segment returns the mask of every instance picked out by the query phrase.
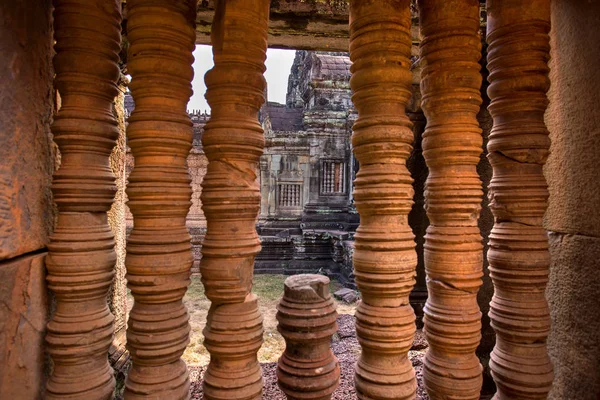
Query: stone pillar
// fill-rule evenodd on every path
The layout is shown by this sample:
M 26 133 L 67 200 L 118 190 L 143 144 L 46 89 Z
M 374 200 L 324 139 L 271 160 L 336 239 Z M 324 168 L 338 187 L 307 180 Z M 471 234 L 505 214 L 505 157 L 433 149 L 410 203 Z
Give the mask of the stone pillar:
M 481 338 L 481 314 L 477 301 L 477 294 L 483 277 L 483 247 L 478 222 L 483 192 L 481 182 L 476 168 L 482 152 L 482 137 L 477 118 L 481 103 L 480 89 L 482 81 L 480 72 L 481 42 L 479 32 L 479 0 L 419 0 L 420 25 L 422 40 L 420 47 L 422 71 L 421 89 L 423 110 L 427 119 L 427 126 L 423 136 L 423 152 L 429 171 L 425 187 L 425 206 L 430 223 L 425 237 L 424 256 L 427 279 L 428 297 L 424 311 L 424 329 L 429 346 L 425 359 L 424 380 L 426 389 L 431 399 L 479 399 L 482 383 L 482 368 L 475 353 Z
M 415 282 L 417 258 L 413 233 L 408 221 L 413 195 L 412 181 L 406 166 L 413 140 L 412 125 L 405 112 L 411 93 L 412 74 L 409 70 L 411 50 L 411 20 L 409 0 L 375 0 L 369 1 L 351 0 L 350 5 L 350 55 L 353 62 L 351 84 L 354 94 L 352 99 L 358 112 L 352 139 L 355 155 L 361 166 L 355 180 L 354 197 L 361 221 L 355 237 L 354 266 L 357 284 L 363 298 L 356 311 L 358 339 L 362 348 L 355 375 L 356 392 L 359 399 L 414 399 L 416 395 L 415 374 L 407 353 L 413 342 L 415 328 L 415 314 L 409 303 L 409 295 Z
M 129 0 L 128 5 L 128 38 L 130 42 L 128 65 L 132 78 L 130 86 L 136 106 L 129 120 L 127 136 L 135 161 L 135 166 L 129 177 L 128 204 L 134 218 L 134 227 L 128 239 L 126 264 L 128 285 L 135 300 L 128 322 L 127 343 L 133 362 L 126 381 L 125 397 L 129 399 L 148 398 L 189 399 L 189 383 L 187 366 L 180 358 L 189 341 L 188 313 L 182 299 L 190 282 L 190 271 L 192 260 L 190 237 L 186 228 L 186 217 L 191 204 L 191 189 L 186 160 L 192 145 L 192 123 L 185 109 L 192 93 L 195 7 L 195 1 L 189 0 L 175 2 L 168 0 Z
M 339 364 L 330 347 L 331 337 L 337 330 L 337 315 L 335 303 L 329 292 L 330 279 L 322 275 L 308 274 L 290 276 L 285 282 L 284 294 L 277 308 L 278 330 L 284 338 L 286 343 L 286 350 L 278 362 L 277 376 L 279 386 L 289 400 L 329 400 L 339 384 L 340 374 Z
M 211 353 L 211 361 L 204 376 L 203 388 L 205 399 L 260 399 L 263 385 L 261 369 L 257 359 L 257 353 L 262 343 L 262 318 L 258 310 L 257 296 L 251 294 L 254 260 L 261 247 L 255 226 L 260 206 L 260 192 L 257 177 L 259 159 L 264 149 L 263 130 L 258 120 L 258 111 L 264 103 L 264 79 L 269 9 L 269 0 L 222 0 L 217 2 L 212 32 L 212 42 L 215 67 L 206 74 L 207 98 L 212 114 L 202 139 L 204 150 L 209 161 L 203 184 L 202 202 L 207 222 L 207 232 L 202 248 L 201 273 L 206 295 L 212 302 L 204 332 L 206 349 Z
M 52 189 L 59 212 L 57 224 L 48 246 L 49 252 L 46 260 L 48 287 L 56 297 L 56 310 L 49 324 L 46 339 L 54 367 L 47 385 L 46 399 L 108 399 L 112 397 L 115 383 L 107 354 L 113 335 L 113 316 L 108 309 L 107 294 L 112 281 L 116 259 L 113 236 L 106 218 L 115 194 L 115 179 L 109 166 L 109 157 L 119 133 L 113 110 L 113 100 L 117 93 L 118 66 L 120 43 L 120 3 L 113 0 L 102 4 L 79 0 L 56 0 L 54 21 L 56 41 L 54 63 L 56 74 L 55 83 L 62 100 L 62 106 L 52 126 L 52 131 L 61 153 L 61 166 L 54 176 Z
M 550 328 L 549 310 L 545 295 L 550 263 L 547 234 L 541 223 L 548 204 L 548 189 L 542 170 L 548 156 L 550 143 L 543 115 L 548 103 L 546 94 L 550 83 L 548 77 L 550 14 L 550 0 L 488 0 L 488 55 L 490 111 L 494 122 L 488 145 L 488 157 L 493 168 L 493 176 L 489 187 L 490 207 L 495 217 L 495 223 L 490 236 L 490 246 L 488 254 L 490 273 L 495 289 L 489 313 L 497 338 L 490 362 L 491 371 L 498 389 L 495 399 L 545 399 L 552 385 L 553 369 L 547 351 L 546 341 Z

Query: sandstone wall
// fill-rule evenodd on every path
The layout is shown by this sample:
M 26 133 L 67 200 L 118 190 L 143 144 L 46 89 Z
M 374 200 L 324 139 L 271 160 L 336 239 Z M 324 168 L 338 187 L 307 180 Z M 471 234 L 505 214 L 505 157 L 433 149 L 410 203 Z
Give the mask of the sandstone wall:
M 108 298 L 109 307 L 115 317 L 114 326 L 116 337 L 116 343 L 124 342 L 126 326 L 127 303 L 126 272 L 125 260 L 126 256 L 126 217 L 128 209 L 126 207 L 127 195 L 125 191 L 126 187 L 126 153 L 127 149 L 126 142 L 124 96 L 127 83 L 122 75 L 119 85 L 120 92 L 115 99 L 114 111 L 119 125 L 119 137 L 109 159 L 111 169 L 115 177 L 117 190 L 114 203 L 108 213 L 108 221 L 114 237 L 117 260 L 115 267 L 115 274 Z
M 600 3 L 563 0 L 552 0 L 552 9 L 551 60 L 550 64 L 552 85 L 549 94 L 550 104 L 546 118 L 552 141 L 551 153 L 545 171 L 550 191 L 550 203 L 545 222 L 549 234 L 552 265 L 547 295 L 550 305 L 553 326 L 549 340 L 549 349 L 556 375 L 551 399 L 567 399 L 590 400 L 600 398 L 600 132 L 600 109 L 598 97 L 600 93 L 600 47 L 597 42 L 600 37 Z
M 45 281 L 45 248 L 53 226 L 54 216 L 50 190 L 51 176 L 55 167 L 53 147 L 49 127 L 53 110 L 52 68 L 51 63 L 51 0 L 23 0 L 16 2 L 0 1 L 0 227 L 0 399 L 42 399 L 45 370 L 43 343 L 48 313 L 48 300 Z

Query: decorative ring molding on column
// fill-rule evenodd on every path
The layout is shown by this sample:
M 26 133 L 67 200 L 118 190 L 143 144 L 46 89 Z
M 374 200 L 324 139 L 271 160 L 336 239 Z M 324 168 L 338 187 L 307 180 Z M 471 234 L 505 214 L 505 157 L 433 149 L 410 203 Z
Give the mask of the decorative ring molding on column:
M 490 111 L 494 121 L 488 144 L 488 157 L 493 168 L 493 176 L 489 187 L 490 207 L 495 217 L 495 223 L 490 235 L 489 264 L 495 290 L 489 314 L 496 336 L 496 344 L 491 354 L 490 367 L 498 390 L 495 399 L 546 399 L 551 388 L 553 379 L 553 367 L 547 352 L 546 342 L 551 323 L 545 294 L 550 262 L 547 234 L 542 225 L 542 220 L 547 207 L 549 194 L 542 170 L 549 153 L 550 141 L 543 117 L 548 104 L 546 93 L 549 88 L 549 62 L 550 0 L 488 0 L 488 55 Z
M 127 132 L 129 145 L 135 158 L 135 166 L 130 176 L 127 190 L 130 208 L 134 218 L 134 227 L 128 239 L 126 264 L 128 285 L 135 300 L 128 322 L 127 343 L 133 362 L 126 381 L 125 394 L 126 399 L 160 398 L 177 400 L 189 398 L 189 383 L 187 367 L 181 357 L 189 341 L 189 316 L 182 300 L 189 284 L 192 261 L 190 238 L 186 226 L 186 218 L 191 202 L 191 189 L 186 160 L 192 145 L 192 124 L 186 110 L 192 91 L 191 83 L 193 76 L 193 52 L 195 44 L 195 1 L 147 0 L 128 0 L 128 37 L 129 41 L 128 66 L 132 76 L 130 87 L 136 106 L 130 118 Z
M 264 134 L 257 115 L 265 100 L 265 67 L 269 10 L 269 0 L 217 0 L 211 36 L 215 66 L 205 76 L 207 88 L 206 98 L 211 107 L 211 117 L 206 125 L 202 140 L 204 150 L 209 162 L 202 186 L 202 205 L 207 222 L 207 230 L 202 249 L 201 272 L 206 295 L 212 302 L 204 332 L 206 346 L 211 355 L 211 361 L 204 376 L 203 389 L 207 400 L 238 400 L 260 399 L 263 385 L 261 369 L 256 355 L 262 343 L 262 317 L 258 309 L 257 297 L 251 293 L 255 255 L 260 251 L 260 243 L 255 226 L 260 207 L 260 192 L 258 182 L 259 160 L 264 148 Z
M 423 135 L 423 154 L 429 170 L 425 188 L 425 206 L 430 223 L 425 237 L 424 254 L 427 277 L 428 297 L 424 312 L 424 330 L 429 346 L 425 359 L 424 384 L 431 399 L 448 399 L 479 400 L 482 384 L 482 367 L 475 352 L 481 338 L 481 314 L 477 301 L 477 293 L 482 283 L 483 269 L 483 247 L 478 222 L 482 197 L 482 184 L 476 168 L 482 152 L 482 132 L 476 117 L 482 102 L 480 93 L 482 80 L 480 72 L 481 44 L 478 0 L 419 0 L 419 12 L 422 41 L 420 47 L 422 71 L 422 106 L 428 124 Z
M 409 303 L 409 295 L 415 283 L 417 258 L 413 233 L 407 221 L 413 202 L 412 180 L 405 164 L 412 150 L 413 135 L 409 118 L 404 113 L 411 94 L 412 75 L 409 70 L 411 50 L 411 20 L 409 0 L 351 0 L 350 5 L 350 56 L 353 63 L 351 85 L 354 92 L 352 100 L 358 111 L 358 120 L 354 123 L 352 141 L 355 155 L 361 166 L 355 180 L 354 198 L 361 220 L 355 236 L 354 266 L 357 285 L 363 297 L 356 311 L 357 336 L 363 350 L 356 367 L 355 383 L 358 399 L 414 399 L 416 395 L 415 373 L 408 355 L 416 331 L 414 311 Z
M 62 105 L 52 125 L 52 133 L 61 153 L 61 166 L 54 176 L 52 190 L 59 212 L 57 225 L 50 239 L 46 261 L 48 287 L 56 297 L 56 311 L 48 324 L 46 340 L 54 366 L 47 384 L 46 399 L 111 399 L 116 381 L 108 361 L 108 352 L 113 336 L 113 316 L 108 308 L 107 295 L 113 278 L 116 259 L 113 236 L 108 223 L 106 212 L 110 209 L 116 190 L 115 179 L 110 170 L 109 157 L 118 136 L 118 127 L 113 111 L 113 101 L 118 92 L 120 36 L 120 3 L 114 0 L 101 3 L 82 0 L 56 0 L 54 13 L 55 47 L 54 67 L 56 72 L 55 85 L 61 97 Z

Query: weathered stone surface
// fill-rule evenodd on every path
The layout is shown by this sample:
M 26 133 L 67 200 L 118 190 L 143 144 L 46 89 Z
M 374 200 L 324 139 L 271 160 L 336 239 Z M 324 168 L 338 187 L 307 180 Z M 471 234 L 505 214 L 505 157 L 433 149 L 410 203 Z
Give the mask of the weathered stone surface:
M 600 91 L 600 72 L 597 61 L 600 57 L 600 48 L 594 44 L 594 38 L 600 37 L 600 3 L 571 2 L 562 0 L 554 0 L 551 5 L 552 17 L 550 73 L 551 85 L 548 95 L 550 103 L 545 116 L 552 141 L 550 155 L 544 171 L 549 186 L 550 200 L 544 223 L 549 233 L 551 266 L 547 293 L 552 321 L 548 344 L 548 351 L 555 369 L 555 377 L 549 398 L 555 400 L 569 399 L 594 400 L 600 398 L 600 295 L 600 275 L 598 271 L 600 256 L 600 182 L 600 110 L 597 105 L 597 95 Z
M 310 274 L 302 274 L 287 278 L 284 284 L 284 294 L 277 308 L 278 331 L 282 334 L 286 342 L 286 348 L 278 363 L 277 375 L 280 388 L 286 395 L 289 400 L 300 400 L 304 399 L 319 400 L 330 400 L 332 394 L 339 384 L 340 372 L 339 364 L 330 347 L 330 342 L 333 335 L 337 330 L 337 315 L 335 303 L 330 295 L 328 286 L 330 282 L 328 278 L 322 275 Z
M 200 272 L 199 265 L 201 258 L 201 244 L 206 232 L 206 221 L 202 207 L 201 197 L 202 189 L 201 184 L 207 170 L 208 160 L 204 152 L 201 141 L 205 125 L 211 115 L 197 110 L 187 110 L 193 125 L 193 134 L 192 147 L 186 161 L 188 172 L 191 178 L 192 195 L 191 200 L 192 204 L 188 212 L 186 222 L 191 238 L 193 260 L 192 273 L 196 274 Z M 124 159 L 125 166 L 124 177 L 126 182 L 134 166 L 134 159 L 130 149 L 127 145 L 127 153 Z M 124 96 L 126 112 L 126 119 L 134 111 L 135 105 L 132 97 L 129 93 Z M 129 233 L 133 229 L 134 221 L 129 208 L 125 205 L 126 232 Z M 117 246 L 118 248 L 118 241 L 116 237 Z
M 218 2 L 211 38 L 215 65 L 205 76 L 207 87 L 206 97 L 211 107 L 211 118 L 206 125 L 202 140 L 205 153 L 209 161 L 207 171 L 202 184 L 203 189 L 201 198 L 207 223 L 207 230 L 202 249 L 201 272 L 206 295 L 211 301 L 205 333 L 205 344 L 211 355 L 211 361 L 204 376 L 203 390 L 206 399 L 252 400 L 261 398 L 263 384 L 257 353 L 262 342 L 262 318 L 258 310 L 257 297 L 251 293 L 254 258 L 261 248 L 255 226 L 260 207 L 260 194 L 257 176 L 259 159 L 264 149 L 263 130 L 258 119 L 258 113 L 265 100 L 265 66 L 269 9 L 269 0 L 231 0 Z
M 192 274 L 200 273 L 201 247 L 206 231 L 206 219 L 203 212 L 201 199 L 202 187 L 201 185 L 207 170 L 208 160 L 204 152 L 201 141 L 204 127 L 210 116 L 205 113 L 201 113 L 193 110 L 190 114 L 193 125 L 193 137 L 192 148 L 187 159 L 187 167 L 191 178 L 192 196 L 191 200 L 192 204 L 187 215 L 186 222 L 191 238 L 193 259 Z
M 342 300 L 347 303 L 350 304 L 352 304 L 358 301 L 359 299 L 358 295 L 353 291 L 353 292 L 347 294 L 342 297 Z
M 43 385 L 45 378 L 44 336 L 49 315 L 44 262 L 45 253 L 29 255 L 6 261 L 0 263 L 0 328 L 0 399 L 43 399 Z
M 205 339 L 204 344 L 211 355 L 211 361 L 204 376 L 203 387 L 204 399 L 232 400 L 261 399 L 263 384 L 261 368 L 257 358 L 257 353 L 263 343 L 263 319 L 258 308 L 258 298 L 255 294 L 249 293 L 244 302 L 228 304 L 213 303 L 208 313 L 207 324 L 203 332 Z
M 113 102 L 117 92 L 118 66 L 120 43 L 120 2 L 113 1 L 106 4 L 90 3 L 83 0 L 59 0 L 54 3 L 55 49 L 54 66 L 56 71 L 55 84 L 61 97 L 62 104 L 52 126 L 55 141 L 61 151 L 61 165 L 54 176 L 52 189 L 59 212 L 57 225 L 50 239 L 48 255 L 46 259 L 48 288 L 55 294 L 56 310 L 47 328 L 47 347 L 54 364 L 47 386 L 46 399 L 107 399 L 112 397 L 115 383 L 107 354 L 113 335 L 113 317 L 107 305 L 107 295 L 113 278 L 116 259 L 113 236 L 108 224 L 107 213 L 113 201 L 115 192 L 114 178 L 109 165 L 109 158 L 119 133 L 113 110 Z
M 347 288 L 343 288 L 338 290 L 333 294 L 336 298 L 341 299 L 346 295 L 354 292 L 352 291 L 354 290 Z
M 194 1 L 144 0 L 129 0 L 128 5 L 128 38 L 129 42 L 128 69 L 132 76 L 131 90 L 136 106 L 129 120 L 127 134 L 136 164 L 129 177 L 128 204 L 134 219 L 134 226 L 128 238 L 126 263 L 128 284 L 135 301 L 128 320 L 127 343 L 133 362 L 125 384 L 125 395 L 128 399 L 149 398 L 188 399 L 189 395 L 188 370 L 181 357 L 189 341 L 189 317 L 182 299 L 189 284 L 192 261 L 190 237 L 186 227 L 186 218 L 191 202 L 191 187 L 186 161 L 192 145 L 192 125 L 186 107 L 192 92 L 194 36 Z
M 0 91 L 0 160 L 0 261 L 44 248 L 54 223 L 54 213 L 50 190 L 51 176 L 54 170 L 54 155 L 49 126 L 53 111 L 52 69 L 51 62 L 51 40 L 52 28 L 50 20 L 51 1 L 1 2 L 0 9 L 2 20 L 0 24 L 0 50 L 2 61 L 0 65 L 0 80 L 2 87 Z
M 358 223 L 358 217 L 352 203 L 352 181 L 354 164 L 350 144 L 351 125 L 356 116 L 351 102 L 349 58 L 346 54 L 297 51 L 288 82 L 287 105 L 269 103 L 261 109 L 261 116 L 266 138 L 265 153 L 260 160 L 261 204 L 259 231 L 263 247 L 255 265 L 255 272 L 283 272 L 287 273 L 314 272 L 324 273 L 344 279 L 341 275 L 343 255 L 347 248 L 340 245 L 342 241 L 351 237 Z M 284 234 L 291 239 L 286 242 L 279 240 Z
M 549 234 L 550 242 L 550 253 L 552 262 L 550 270 L 550 280 L 547 291 L 552 319 L 552 328 L 548 340 L 548 351 L 554 365 L 556 377 L 549 398 L 558 400 L 563 399 L 594 400 L 600 398 L 600 320 L 598 313 L 600 309 L 600 279 L 598 279 L 598 268 L 600 257 L 600 239 L 587 236 L 556 233 Z
M 348 288 L 342 288 L 334 293 L 334 297 L 349 304 L 353 304 L 359 300 L 359 297 L 356 291 Z
M 482 383 L 482 368 L 475 353 L 481 337 L 481 313 L 477 304 L 477 295 L 483 273 L 483 249 L 478 224 L 482 193 L 481 182 L 476 168 L 482 151 L 481 131 L 476 117 L 481 103 L 480 90 L 482 78 L 480 72 L 481 42 L 479 34 L 479 2 L 475 0 L 419 0 L 421 36 L 422 106 L 428 123 L 423 136 L 423 152 L 429 171 L 425 189 L 425 206 L 430 223 L 425 236 L 424 253 L 429 297 L 425 306 L 424 331 L 430 345 L 425 358 L 424 381 L 430 399 L 479 399 Z
M 313 50 L 347 51 L 348 47 L 348 1 L 344 0 L 308 1 L 283 0 L 271 2 L 268 43 L 270 47 Z M 210 44 L 210 33 L 216 1 L 212 0 L 205 0 L 198 3 L 197 24 L 197 44 Z
M 348 51 L 349 39 L 348 21 L 349 17 L 349 0 L 278 0 L 271 2 L 268 43 L 269 47 L 307 50 L 328 51 Z M 210 44 L 209 38 L 216 0 L 203 0 L 198 2 L 197 25 L 197 44 Z M 416 24 L 412 27 L 411 34 L 413 41 L 418 41 L 418 28 Z M 411 10 L 413 18 L 413 22 L 417 22 L 415 0 L 412 0 Z
M 356 311 L 357 333 L 362 350 L 356 369 L 355 382 L 358 399 L 414 399 L 416 395 L 415 373 L 408 356 L 415 332 L 415 315 L 409 303 L 409 295 L 414 284 L 417 259 L 413 234 L 408 222 L 408 214 L 411 210 L 413 193 L 412 180 L 405 164 L 412 150 L 413 135 L 410 121 L 404 111 L 411 95 L 412 74 L 409 70 L 411 50 L 410 27 L 410 0 L 376 0 L 367 2 L 356 0 L 350 2 L 352 78 L 350 82 L 354 93 L 352 100 L 358 111 L 358 119 L 354 125 L 352 141 L 355 155 L 360 164 L 360 169 L 356 175 L 354 197 L 361 220 L 355 238 L 354 265 L 357 285 L 363 298 Z
M 546 399 L 552 385 L 553 367 L 547 352 L 546 340 L 550 330 L 550 316 L 545 294 L 550 262 L 547 234 L 542 225 L 542 219 L 547 207 L 548 191 L 542 170 L 548 156 L 550 143 L 543 116 L 548 103 L 546 95 L 549 85 L 548 73 L 550 17 L 550 0 L 538 0 L 527 2 L 516 0 L 488 0 L 488 55 L 490 112 L 495 122 L 488 143 L 488 157 L 493 168 L 493 177 L 489 187 L 490 207 L 495 217 L 488 254 L 490 274 L 495 286 L 495 292 L 490 307 L 490 317 L 498 338 L 491 356 L 490 367 L 498 389 L 496 399 Z
M 205 125 L 211 115 L 203 113 L 196 112 L 190 113 L 193 125 L 193 137 L 192 148 L 187 159 L 187 166 L 191 178 L 192 192 L 192 204 L 187 215 L 186 223 L 193 237 L 192 228 L 197 228 L 203 231 L 206 229 L 206 221 L 202 207 L 201 197 L 202 189 L 201 184 L 207 170 L 208 160 L 204 152 L 201 141 Z M 200 260 L 195 257 L 194 257 L 195 262 Z
M 576 2 L 572 4 L 564 0 L 553 0 L 552 5 L 552 19 L 550 77 L 552 84 L 549 91 L 550 104 L 545 115 L 552 141 L 551 150 L 544 172 L 549 183 L 550 201 L 544 222 L 547 229 L 552 231 L 600 238 L 600 218 L 595 217 L 600 213 L 600 185 L 596 183 L 598 179 L 598 161 L 600 157 L 599 137 L 600 133 L 600 116 L 595 105 L 600 87 L 600 68 L 592 67 L 600 52 L 590 39 L 599 36 L 600 5 L 593 3 L 584 4 Z
M 127 198 L 125 190 L 127 181 L 126 170 L 126 153 L 127 149 L 126 140 L 126 111 L 124 107 L 124 97 L 127 81 L 122 74 L 118 82 L 119 90 L 114 102 L 119 131 L 119 135 L 109 159 L 110 168 L 114 176 L 117 189 L 115 196 L 115 200 L 107 214 L 110 227 L 114 237 L 116 254 L 115 273 L 108 297 L 109 307 L 115 318 L 114 325 L 116 336 L 124 336 L 126 328 L 127 306 L 127 289 L 125 260 L 126 254 L 126 242 L 127 232 L 126 228 Z M 121 347 L 120 339 L 116 339 L 112 344 Z

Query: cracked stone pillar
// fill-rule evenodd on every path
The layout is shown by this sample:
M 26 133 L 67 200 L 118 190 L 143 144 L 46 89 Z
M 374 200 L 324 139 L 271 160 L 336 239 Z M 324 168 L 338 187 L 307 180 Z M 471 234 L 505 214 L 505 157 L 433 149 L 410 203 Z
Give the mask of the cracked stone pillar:
M 429 170 L 425 188 L 425 206 L 430 223 L 425 237 L 424 252 L 428 297 L 424 311 L 424 330 L 429 346 L 425 359 L 424 379 L 425 387 L 431 399 L 451 399 L 479 400 L 482 383 L 482 367 L 475 352 L 481 338 L 481 313 L 477 301 L 477 293 L 482 283 L 483 269 L 483 247 L 478 222 L 482 198 L 482 184 L 476 168 L 482 152 L 482 134 L 476 116 L 480 109 L 481 101 L 480 91 L 482 80 L 480 72 L 481 42 L 479 31 L 479 0 L 418 0 L 422 41 L 420 46 L 422 73 L 421 89 L 423 109 L 428 122 L 423 137 L 423 154 Z
M 356 367 L 355 382 L 358 399 L 414 399 L 416 395 L 415 373 L 408 355 L 415 333 L 415 314 L 409 303 L 409 295 L 415 283 L 417 258 L 413 233 L 407 219 L 413 203 L 412 180 L 405 164 L 411 152 L 413 139 L 412 125 L 405 112 L 411 93 L 412 74 L 409 70 L 411 50 L 411 20 L 409 0 L 352 0 L 350 4 L 350 56 L 353 63 L 351 85 L 354 92 L 352 100 L 358 111 L 358 120 L 354 123 L 352 141 L 355 155 L 361 166 L 355 180 L 354 197 L 361 221 L 355 237 L 354 266 L 357 286 L 361 292 L 362 300 L 356 311 L 356 329 L 362 352 Z
M 203 181 L 201 197 L 207 223 L 207 233 L 202 247 L 201 274 L 206 293 L 211 302 L 205 330 L 205 345 L 212 357 L 204 377 L 203 387 L 205 399 L 249 400 L 261 398 L 263 385 L 261 369 L 257 359 L 257 353 L 262 343 L 262 318 L 258 309 L 257 296 L 251 293 L 255 255 L 260 251 L 260 243 L 255 227 L 260 205 L 260 193 L 257 177 L 259 159 L 264 149 L 263 131 L 258 119 L 258 113 L 265 100 L 264 96 L 265 82 L 264 77 L 267 43 L 267 31 L 269 12 L 269 0 L 221 0 L 216 2 L 216 10 L 211 34 L 215 67 L 206 74 L 207 100 L 211 107 L 211 117 L 206 125 L 202 140 L 205 153 L 209 161 L 206 174 Z
M 278 330 L 284 338 L 286 343 L 286 350 L 278 362 L 277 376 L 279 386 L 289 400 L 329 400 L 339 384 L 340 374 L 339 364 L 330 347 L 331 337 L 337 330 L 337 315 L 335 303 L 329 292 L 330 279 L 322 275 L 310 274 L 302 274 L 289 277 L 285 281 L 284 294 L 277 308 Z
M 135 166 L 129 177 L 128 193 L 128 205 L 134 217 L 134 227 L 128 239 L 126 260 L 128 285 L 135 300 L 128 322 L 127 343 L 133 362 L 126 381 L 125 399 L 153 398 L 172 399 L 189 399 L 188 370 L 181 357 L 189 341 L 188 312 L 182 301 L 189 284 L 192 259 L 190 239 L 186 226 L 186 218 L 191 202 L 191 189 L 186 160 L 192 145 L 192 124 L 185 108 L 192 93 L 195 7 L 195 1 L 189 0 L 175 2 L 168 0 L 129 0 L 128 5 L 128 38 L 130 42 L 128 65 L 132 78 L 130 86 L 136 106 L 129 120 L 127 136 L 135 161 Z
M 542 226 L 542 219 L 548 205 L 548 188 L 542 171 L 549 153 L 550 141 L 544 119 L 544 113 L 548 104 L 546 93 L 550 84 L 548 76 L 550 16 L 550 0 L 488 0 L 488 55 L 490 111 L 494 122 L 488 145 L 488 157 L 493 168 L 493 175 L 489 189 L 490 207 L 495 217 L 495 223 L 490 236 L 490 246 L 488 254 L 490 273 L 495 289 L 489 313 L 497 338 L 490 362 L 491 371 L 498 389 L 495 399 L 546 399 L 553 382 L 553 368 L 547 352 L 546 340 L 550 329 L 550 316 L 545 294 L 550 262 L 547 233 Z
M 112 281 L 116 259 L 113 236 L 106 217 L 116 190 L 114 177 L 109 166 L 109 157 L 119 133 L 112 104 L 117 93 L 118 65 L 120 45 L 120 2 L 108 0 L 102 4 L 80 0 L 56 0 L 54 16 L 55 38 L 55 85 L 62 99 L 62 106 L 52 126 L 52 132 L 61 152 L 61 166 L 54 176 L 52 189 L 59 212 L 57 224 L 48 246 L 49 251 L 46 259 L 48 287 L 56 297 L 56 310 L 49 324 L 46 339 L 54 367 L 47 384 L 46 399 L 111 399 L 115 385 L 113 371 L 108 362 L 107 353 L 113 337 L 113 317 L 108 308 L 107 295 Z

